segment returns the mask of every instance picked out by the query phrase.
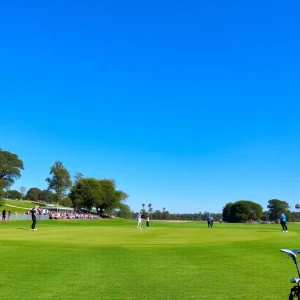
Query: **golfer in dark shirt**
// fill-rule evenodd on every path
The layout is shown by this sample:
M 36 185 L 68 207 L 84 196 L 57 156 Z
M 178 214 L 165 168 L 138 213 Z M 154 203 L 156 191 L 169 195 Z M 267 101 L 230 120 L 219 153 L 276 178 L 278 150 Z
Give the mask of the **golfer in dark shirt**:
M 34 206 L 30 212 L 31 212 L 32 219 L 32 223 L 31 230 L 38 230 L 35 228 L 37 221 L 37 215 L 38 211 L 37 210 L 37 206 L 35 206 L 35 208 Z

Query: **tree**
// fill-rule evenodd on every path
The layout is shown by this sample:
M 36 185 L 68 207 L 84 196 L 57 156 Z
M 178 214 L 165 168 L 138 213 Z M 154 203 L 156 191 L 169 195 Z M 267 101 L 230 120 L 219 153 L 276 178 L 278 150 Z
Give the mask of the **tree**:
M 0 149 L 0 193 L 2 192 L 4 188 L 10 186 L 14 183 L 16 179 L 20 178 L 21 174 L 21 170 L 25 169 L 24 168 L 23 161 L 19 159 L 17 155 L 7 151 L 2 151 L 4 150 Z
M 128 195 L 124 192 L 120 190 L 116 190 L 115 181 L 110 179 L 105 179 L 99 180 L 92 178 L 82 178 L 72 187 L 69 195 L 75 208 L 80 207 L 84 207 L 88 209 L 95 207 L 97 211 L 100 215 L 103 215 L 104 211 L 108 211 L 116 208 L 120 208 L 123 201 L 127 199 Z
M 64 197 L 64 198 L 61 203 L 63 206 L 68 207 L 72 207 L 73 202 L 72 201 L 70 197 L 68 196 Z
M 111 179 L 103 179 L 99 181 L 103 192 L 102 196 L 102 200 L 100 204 L 96 206 L 100 213 L 100 215 L 103 214 L 103 211 L 112 209 L 117 208 L 119 208 L 123 201 L 125 201 L 128 197 L 128 195 L 124 192 L 120 190 L 116 190 L 116 187 L 115 180 Z
M 222 217 L 225 222 L 233 222 L 233 218 L 234 219 L 232 215 L 232 205 L 233 207 L 234 203 L 230 202 L 228 203 L 227 203 L 223 209 L 222 213 Z
M 128 219 L 132 219 L 133 215 L 133 213 L 128 205 L 122 203 L 120 206 L 119 210 L 117 212 L 117 217 L 122 218 Z
M 285 215 L 286 213 L 287 220 L 291 222 L 295 222 L 295 218 L 290 210 L 286 210 Z
M 152 205 L 150 202 L 148 205 L 148 211 L 150 215 L 153 211 L 152 206 Z
M 163 219 L 162 218 L 162 214 L 160 210 L 155 210 L 152 215 L 152 219 L 159 220 Z
M 29 200 L 36 201 L 40 200 L 39 197 L 40 199 L 41 190 L 39 188 L 33 187 L 34 188 L 30 188 L 27 193 L 25 198 Z
M 20 200 L 22 197 L 22 195 L 19 191 L 15 190 L 12 190 L 8 191 L 8 198 L 11 199 L 15 199 Z
M 71 189 L 69 196 L 72 202 L 75 209 L 76 211 L 78 207 L 83 207 L 83 206 L 89 209 L 93 207 L 98 207 L 102 204 L 103 198 L 103 193 L 102 188 L 100 183 L 97 179 L 91 178 L 83 178 L 78 181 Z
M 52 191 L 48 190 L 42 190 L 44 191 L 40 191 L 39 197 L 39 201 L 40 200 L 44 201 L 48 203 L 52 203 L 55 202 L 56 198 L 56 197 L 53 193 Z
M 74 184 L 72 188 L 73 190 L 72 192 L 71 190 L 72 196 L 73 197 L 69 199 L 71 199 L 73 207 L 75 208 L 75 213 L 77 210 L 77 208 L 81 201 L 77 196 L 76 193 L 76 188 L 73 189 L 73 187 L 77 185 L 78 184 L 80 180 L 84 178 L 84 175 L 82 173 L 78 172 L 76 172 L 74 176 Z M 70 197 L 70 193 L 69 196 Z
M 165 220 L 169 220 L 170 219 L 170 215 L 169 212 L 164 209 L 162 216 L 163 219 Z
M 19 190 L 21 194 L 22 195 L 21 200 L 25 197 L 27 189 L 25 188 L 27 187 L 21 186 L 19 189 Z
M 48 189 L 51 190 L 55 191 L 56 195 L 57 204 L 62 201 L 64 195 L 66 191 L 70 188 L 71 188 L 72 184 L 70 175 L 67 169 L 63 166 L 62 162 L 58 161 L 54 163 L 55 164 L 51 167 L 50 172 L 51 178 L 47 178 L 46 180 L 48 183 Z
M 276 222 L 277 223 L 281 213 L 283 212 L 286 213 L 289 208 L 289 204 L 285 201 L 284 201 L 277 199 L 272 199 L 268 201 L 268 205 L 267 207 L 269 211 L 270 219 L 271 220 L 275 220 Z
M 84 175 L 82 173 L 78 172 L 76 172 L 74 176 L 74 184 L 77 184 L 80 180 L 84 178 Z
M 270 217 L 269 219 L 269 212 L 267 211 L 263 211 L 263 213 L 261 219 L 263 221 L 269 221 Z
M 226 205 L 223 209 L 223 217 L 224 221 L 229 222 L 244 222 L 250 219 L 256 220 L 260 220 L 262 213 L 263 208 L 260 204 L 247 200 L 239 200 L 241 201 L 237 201 L 234 203 L 227 203 Z
M 6 185 L 4 189 L 4 194 L 7 200 L 9 197 L 10 188 L 11 186 L 10 185 Z
M 233 212 L 233 216 L 236 222 L 242 222 L 246 221 L 250 219 L 257 220 L 259 220 L 262 215 L 263 207 L 259 204 L 255 203 L 251 201 L 244 200 L 240 200 L 240 201 L 235 202 L 232 208 Z

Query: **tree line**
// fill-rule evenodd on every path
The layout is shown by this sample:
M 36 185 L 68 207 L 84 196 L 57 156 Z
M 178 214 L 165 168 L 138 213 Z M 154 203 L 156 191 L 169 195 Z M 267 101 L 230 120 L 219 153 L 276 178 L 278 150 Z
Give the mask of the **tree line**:
M 73 181 L 69 172 L 60 161 L 55 162 L 50 169 L 49 176 L 45 180 L 48 185 L 47 189 L 41 190 L 35 186 L 28 189 L 22 187 L 17 191 L 10 188 L 21 175 L 21 171 L 25 169 L 23 162 L 16 154 L 0 149 L 0 206 L 4 196 L 8 199 L 26 199 L 34 201 L 42 200 L 48 203 L 55 203 L 70 207 L 71 206 L 77 210 L 84 208 L 90 210 L 95 207 L 97 213 L 102 214 L 105 212 L 114 212 L 118 217 L 133 218 L 135 214 L 125 202 L 128 197 L 127 193 L 117 189 L 115 180 L 111 179 L 105 179 L 85 178 L 82 173 L 74 173 Z M 296 212 L 291 212 L 289 204 L 285 201 L 277 199 L 272 199 L 268 201 L 267 211 L 264 211 L 261 205 L 252 201 L 246 200 L 241 200 L 234 202 L 230 202 L 225 205 L 221 214 L 209 214 L 216 220 L 222 219 L 226 222 L 245 222 L 249 220 L 278 221 L 279 217 L 282 212 L 286 214 L 289 221 L 300 221 L 300 213 Z M 163 207 L 162 211 L 158 210 L 153 211 L 151 202 L 147 206 L 144 202 L 140 211 L 143 217 L 149 216 L 153 219 L 162 220 L 191 220 L 195 221 L 206 220 L 209 212 L 189 214 L 172 214 Z M 300 210 L 300 205 L 296 204 L 295 208 Z
M 114 179 L 105 179 L 85 178 L 82 173 L 76 173 L 72 182 L 70 173 L 64 166 L 62 162 L 58 161 L 50 168 L 49 176 L 45 180 L 49 187 L 45 190 L 41 190 L 37 187 L 33 187 L 28 190 L 22 186 L 19 191 L 10 189 L 17 179 L 21 178 L 21 172 L 24 168 L 23 162 L 16 154 L 0 149 L 0 199 L 2 200 L 4 196 L 8 199 L 27 199 L 35 201 L 41 200 L 50 203 L 61 204 L 65 206 L 72 206 L 77 210 L 85 208 L 89 210 L 96 207 L 96 212 L 100 215 L 117 208 L 122 207 L 123 202 L 129 197 L 124 191 L 118 190 Z
M 231 202 L 227 203 L 223 209 L 222 214 L 224 222 L 245 222 L 250 220 L 259 221 L 273 221 L 278 222 L 281 214 L 284 213 L 287 217 L 288 221 L 300 221 L 300 213 L 296 212 L 292 212 L 290 209 L 289 203 L 285 201 L 277 199 L 272 199 L 268 201 L 267 209 L 269 210 L 263 211 L 263 207 L 259 204 L 251 201 L 243 200 L 237 201 L 233 203 Z M 300 209 L 300 205 L 296 205 L 295 208 Z
M 136 212 L 132 211 L 128 205 L 124 204 L 120 206 L 120 208 L 115 210 L 114 213 L 117 217 L 131 219 L 135 218 L 140 212 L 143 218 L 149 217 L 153 220 L 171 220 L 194 221 L 206 221 L 208 215 L 213 216 L 214 220 L 218 220 L 222 219 L 222 214 L 220 213 L 198 212 L 200 213 L 171 213 L 167 211 L 165 207 L 161 210 L 153 210 L 152 204 L 148 204 L 145 210 L 145 204 L 142 204 L 142 209 Z

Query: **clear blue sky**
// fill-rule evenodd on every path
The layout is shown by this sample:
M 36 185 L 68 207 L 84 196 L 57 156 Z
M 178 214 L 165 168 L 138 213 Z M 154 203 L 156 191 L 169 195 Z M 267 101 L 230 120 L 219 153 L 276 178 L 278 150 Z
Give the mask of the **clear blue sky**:
M 152 203 L 154 209 L 165 208 L 172 212 L 196 212 L 201 211 L 220 212 L 226 202 L 244 199 L 259 202 L 265 207 L 269 199 L 276 198 L 288 201 L 293 206 L 300 201 L 300 72 L 300 34 L 299 1 L 130 1 L 5 1 L 0 4 L 0 50 L 1 148 L 16 153 L 24 161 L 25 169 L 15 186 L 47 188 L 45 180 L 54 161 L 61 160 L 72 174 L 82 172 L 86 177 L 115 178 L 119 188 L 129 193 L 128 204 L 136 211 L 144 203 Z

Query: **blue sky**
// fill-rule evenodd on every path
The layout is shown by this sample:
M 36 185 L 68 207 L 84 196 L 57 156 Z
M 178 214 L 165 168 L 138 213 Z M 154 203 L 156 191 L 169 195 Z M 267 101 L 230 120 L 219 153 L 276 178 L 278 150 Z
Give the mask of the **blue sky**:
M 45 180 L 54 161 L 61 160 L 72 174 L 82 172 L 86 177 L 115 178 L 119 188 L 129 193 L 128 204 L 136 211 L 144 203 L 152 203 L 154 209 L 165 208 L 172 212 L 196 212 L 201 211 L 220 212 L 227 202 L 243 199 L 259 202 L 265 208 L 269 199 L 276 198 L 288 201 L 292 207 L 299 202 L 300 162 L 300 90 L 300 39 L 299 1 L 128 1 L 7 1 L 1 4 L 0 15 L 0 50 L 1 148 L 16 153 L 24 161 L 25 169 L 15 186 L 47 188 Z

